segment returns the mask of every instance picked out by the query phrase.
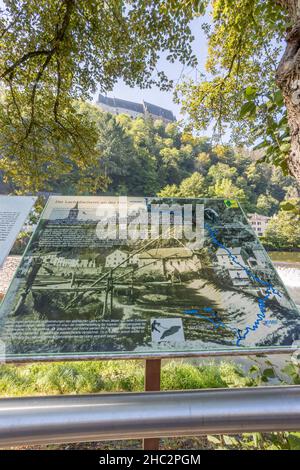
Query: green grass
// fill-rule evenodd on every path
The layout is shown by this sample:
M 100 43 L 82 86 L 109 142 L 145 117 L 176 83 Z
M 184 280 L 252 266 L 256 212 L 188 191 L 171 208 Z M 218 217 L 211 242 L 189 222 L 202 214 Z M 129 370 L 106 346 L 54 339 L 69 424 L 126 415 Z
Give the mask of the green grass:
M 77 394 L 126 391 L 142 391 L 144 387 L 144 363 L 140 361 L 98 361 L 96 362 L 68 362 L 43 364 L 39 363 L 21 366 L 5 365 L 0 365 L 0 397 L 35 395 L 68 394 Z M 173 361 L 163 365 L 161 377 L 161 390 L 172 390 L 214 388 L 247 385 L 238 366 L 232 363 L 224 362 L 217 365 L 213 363 L 203 366 L 198 366 L 183 362 Z

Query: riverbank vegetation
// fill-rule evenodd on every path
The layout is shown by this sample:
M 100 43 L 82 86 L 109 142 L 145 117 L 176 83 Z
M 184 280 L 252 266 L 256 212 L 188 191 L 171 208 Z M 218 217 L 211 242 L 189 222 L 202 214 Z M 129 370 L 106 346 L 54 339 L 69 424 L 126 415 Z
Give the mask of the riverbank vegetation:
M 298 198 L 286 203 L 281 203 L 279 211 L 268 223 L 262 242 L 270 249 L 284 250 L 285 249 L 292 251 L 296 249 L 300 251 L 300 204 Z

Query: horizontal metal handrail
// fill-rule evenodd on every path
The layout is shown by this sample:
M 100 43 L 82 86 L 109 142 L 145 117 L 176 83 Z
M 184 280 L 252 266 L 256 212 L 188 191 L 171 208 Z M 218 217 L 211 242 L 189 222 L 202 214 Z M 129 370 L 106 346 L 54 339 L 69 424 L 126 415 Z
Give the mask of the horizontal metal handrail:
M 227 389 L 217 389 L 177 392 L 156 392 L 40 397 L 0 399 L 0 447 L 28 443 L 32 444 L 74 442 L 98 440 L 182 436 L 263 431 L 291 431 L 300 430 L 300 386 L 288 386 L 284 387 L 270 387 Z

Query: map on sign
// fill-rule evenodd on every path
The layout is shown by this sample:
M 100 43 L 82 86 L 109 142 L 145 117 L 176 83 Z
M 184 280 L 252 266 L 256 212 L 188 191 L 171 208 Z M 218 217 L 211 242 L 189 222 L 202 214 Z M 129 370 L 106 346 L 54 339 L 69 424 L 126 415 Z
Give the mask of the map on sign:
M 267 255 L 254 233 L 239 205 L 235 200 L 213 199 L 169 199 L 133 197 L 53 197 L 49 200 L 0 309 L 0 339 L 5 345 L 7 360 L 103 357 L 138 357 L 203 354 L 223 352 L 244 354 L 251 351 L 290 351 L 297 343 L 300 337 L 299 313 Z

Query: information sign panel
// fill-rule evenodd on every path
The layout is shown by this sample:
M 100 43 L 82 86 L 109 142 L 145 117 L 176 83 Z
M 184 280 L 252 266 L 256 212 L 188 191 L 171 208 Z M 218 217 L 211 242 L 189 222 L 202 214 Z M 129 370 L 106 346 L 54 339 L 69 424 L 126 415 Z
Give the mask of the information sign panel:
M 7 360 L 42 360 L 126 357 L 163 357 L 220 354 L 245 354 L 251 352 L 291 351 L 297 343 L 300 333 L 299 313 L 265 251 L 254 233 L 238 203 L 234 200 L 212 199 L 168 199 L 133 197 L 62 197 L 53 196 L 49 200 L 17 272 L 0 307 L 0 339 L 5 343 Z

